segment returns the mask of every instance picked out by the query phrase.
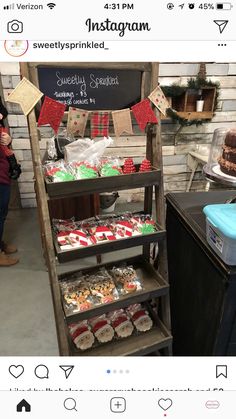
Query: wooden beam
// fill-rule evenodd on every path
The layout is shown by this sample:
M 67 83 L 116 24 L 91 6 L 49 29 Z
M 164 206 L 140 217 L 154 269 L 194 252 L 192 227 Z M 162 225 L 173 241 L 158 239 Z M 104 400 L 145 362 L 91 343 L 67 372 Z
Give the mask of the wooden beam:
M 35 178 L 35 187 L 39 218 L 44 254 L 48 270 L 54 306 L 54 309 L 56 320 L 57 331 L 60 353 L 64 355 L 69 355 L 68 341 L 66 337 L 67 333 L 62 309 L 60 309 L 61 303 L 60 291 L 57 276 L 56 265 L 50 220 L 45 187 L 40 153 L 39 138 L 37 127 L 37 123 L 34 108 L 27 117 L 30 136 L 31 148 L 34 174 Z M 21 76 L 29 79 L 29 72 L 27 63 L 20 63 Z

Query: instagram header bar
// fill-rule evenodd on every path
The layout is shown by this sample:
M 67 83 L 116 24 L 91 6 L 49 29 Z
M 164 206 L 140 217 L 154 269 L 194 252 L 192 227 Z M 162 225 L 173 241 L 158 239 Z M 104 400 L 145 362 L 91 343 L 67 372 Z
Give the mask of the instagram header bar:
M 67 2 L 57 1 L 53 3 L 32 3 L 18 2 L 10 3 L 4 2 L 0 7 L 1 40 L 0 48 L 1 56 L 22 56 L 27 52 L 27 59 L 36 60 L 40 59 L 61 60 L 66 56 L 69 60 L 80 59 L 105 60 L 109 59 L 122 61 L 133 60 L 139 60 L 142 52 L 142 60 L 173 60 L 216 60 L 219 55 L 223 61 L 231 58 L 229 50 L 233 48 L 236 38 L 233 23 L 236 17 L 236 9 L 232 3 L 228 2 L 203 3 L 199 1 L 192 3 L 181 3 L 177 2 L 149 0 L 148 4 L 140 0 L 112 3 L 100 0 L 95 1 L 89 0 L 81 7 L 81 3 L 68 0 Z M 22 50 L 20 55 L 20 51 L 13 53 L 16 48 Z

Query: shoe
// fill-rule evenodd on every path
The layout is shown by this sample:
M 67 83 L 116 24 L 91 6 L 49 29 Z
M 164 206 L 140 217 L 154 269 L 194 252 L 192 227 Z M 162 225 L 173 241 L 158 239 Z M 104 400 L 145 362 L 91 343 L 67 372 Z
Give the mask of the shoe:
M 7 255 L 10 254 L 16 253 L 17 251 L 17 250 L 16 246 L 3 242 L 2 247 L 3 252 Z
M 18 263 L 19 261 L 20 260 L 16 258 L 12 258 L 6 255 L 4 252 L 0 252 L 0 267 L 6 267 L 14 265 Z

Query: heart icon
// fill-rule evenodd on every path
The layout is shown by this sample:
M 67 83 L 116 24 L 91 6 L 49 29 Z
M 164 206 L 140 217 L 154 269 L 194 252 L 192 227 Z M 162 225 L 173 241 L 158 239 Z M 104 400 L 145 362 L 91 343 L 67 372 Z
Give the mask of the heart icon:
M 158 400 L 158 404 L 161 408 L 162 409 L 165 411 L 166 411 L 171 407 L 173 403 L 171 399 L 169 398 L 166 399 L 162 398 Z
M 11 365 L 9 368 L 9 373 L 15 378 L 19 378 L 24 372 L 24 367 L 21 365 Z

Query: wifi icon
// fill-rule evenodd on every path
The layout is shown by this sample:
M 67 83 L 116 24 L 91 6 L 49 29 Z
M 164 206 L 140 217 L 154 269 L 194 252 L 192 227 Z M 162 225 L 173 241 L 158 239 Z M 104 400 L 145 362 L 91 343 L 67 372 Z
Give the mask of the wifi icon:
M 47 6 L 48 7 L 52 10 L 56 5 L 55 3 L 48 3 Z

